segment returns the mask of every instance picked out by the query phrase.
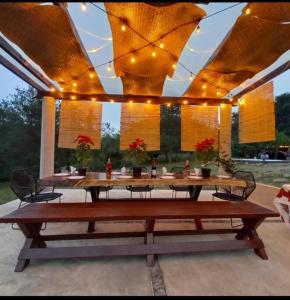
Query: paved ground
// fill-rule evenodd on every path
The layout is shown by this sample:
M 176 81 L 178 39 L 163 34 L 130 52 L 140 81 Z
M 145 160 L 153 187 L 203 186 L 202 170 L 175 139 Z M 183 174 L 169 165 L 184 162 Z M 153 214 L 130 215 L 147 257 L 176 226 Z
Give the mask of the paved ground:
M 154 268 L 147 268 L 145 256 L 136 257 L 62 260 L 48 261 L 33 261 L 23 273 L 15 273 L 14 269 L 19 251 L 24 241 L 21 231 L 13 230 L 6 224 L 0 224 L 0 295 L 7 295 L 290 295 L 289 279 L 290 259 L 290 233 L 286 226 L 278 219 L 273 218 L 259 227 L 258 231 L 265 244 L 270 259 L 266 261 L 259 259 L 252 250 L 184 255 L 168 255 L 159 256 L 158 261 Z M 144 226 L 142 222 L 103 222 L 98 224 L 98 230 L 120 229 L 127 230 Z M 66 232 L 85 231 L 87 227 L 86 223 L 60 223 L 48 225 L 47 232 L 53 233 L 61 228 Z M 89 245 L 97 244 L 138 242 L 138 238 L 126 238 L 113 241 L 106 239 L 94 241 L 63 241 L 62 245 L 76 245 L 82 243 Z M 73 196 L 74 201 L 84 201 L 84 190 L 61 190 L 64 194 L 62 201 L 66 201 Z M 158 222 L 158 228 L 183 228 L 194 227 L 193 222 L 168 222 Z M 17 207 L 19 201 L 14 201 L 0 206 L 0 215 L 6 214 Z M 180 237 L 158 237 L 159 241 L 169 241 L 174 239 L 187 240 L 201 240 L 209 237 Z M 203 227 L 210 228 L 218 226 L 230 227 L 229 223 L 206 222 Z M 110 196 L 115 198 L 120 196 L 128 197 L 129 193 L 125 191 L 113 190 Z M 152 196 L 160 195 L 165 197 L 172 194 L 168 191 L 154 191 Z M 202 191 L 200 200 L 210 199 L 210 192 Z

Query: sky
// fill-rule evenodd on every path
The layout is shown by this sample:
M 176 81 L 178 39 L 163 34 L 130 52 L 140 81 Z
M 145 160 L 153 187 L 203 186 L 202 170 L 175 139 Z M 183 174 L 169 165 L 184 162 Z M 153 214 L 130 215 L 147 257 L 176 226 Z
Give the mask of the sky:
M 180 57 L 179 61 L 188 67 L 196 73 L 204 66 L 212 54 L 214 49 L 219 45 L 238 17 L 246 3 L 242 3 L 226 11 L 204 20 L 200 24 L 201 29 L 200 33 L 193 33 L 187 43 Z M 84 45 L 94 66 L 112 60 L 113 55 L 112 42 L 106 39 L 112 36 L 107 16 L 105 13 L 88 3 L 86 11 L 81 11 L 81 3 L 68 3 L 68 9 Z M 189 74 L 184 69 L 177 65 L 173 78 L 165 81 L 163 92 L 163 96 L 181 96 L 190 83 Z M 0 99 L 4 98 L 15 91 L 16 87 L 27 88 L 27 84 L 1 65 L 0 66 Z M 107 93 L 116 94 L 122 94 L 122 85 L 120 78 L 114 78 L 114 72 L 107 71 L 107 66 L 103 66 L 96 70 Z M 120 127 L 120 104 L 116 103 L 103 103 L 103 122 L 109 122 L 117 131 Z M 274 64 L 244 83 L 239 87 L 233 90 L 234 94 L 290 59 L 290 49 L 280 57 Z M 275 96 L 279 95 L 286 92 L 290 92 L 290 72 L 289 70 L 274 79 L 274 92 Z M 225 2 L 227 3 L 209 3 L 208 5 L 198 4 L 198 6 L 205 10 L 208 15 L 234 5 L 235 3 Z M 4 51 L 0 49 L 0 54 L 8 58 Z M 95 3 L 100 7 L 104 9 L 103 3 Z

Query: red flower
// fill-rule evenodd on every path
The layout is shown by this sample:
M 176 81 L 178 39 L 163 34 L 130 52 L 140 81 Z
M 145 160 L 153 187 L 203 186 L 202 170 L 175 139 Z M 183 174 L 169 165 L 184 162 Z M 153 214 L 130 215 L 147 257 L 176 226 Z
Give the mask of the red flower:
M 79 135 L 75 140 L 74 142 L 78 142 L 78 144 L 89 144 L 94 145 L 94 144 L 91 138 L 87 136 L 81 135 Z
M 211 150 L 213 149 L 213 145 L 215 141 L 214 139 L 207 139 L 206 137 L 206 139 L 195 145 L 195 149 L 198 151 L 206 151 Z

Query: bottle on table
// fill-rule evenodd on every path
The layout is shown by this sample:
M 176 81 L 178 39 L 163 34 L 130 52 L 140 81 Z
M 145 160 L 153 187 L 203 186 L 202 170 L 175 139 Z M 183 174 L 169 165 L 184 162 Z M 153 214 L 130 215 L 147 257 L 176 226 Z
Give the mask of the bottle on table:
M 155 156 L 152 160 L 151 173 L 151 178 L 156 178 L 157 176 L 157 165 Z
M 184 174 L 185 176 L 189 176 L 190 174 L 190 167 L 191 169 L 190 165 L 189 160 L 186 160 L 186 162 L 184 168 Z
M 107 179 L 111 179 L 112 175 L 112 164 L 110 158 L 108 158 L 106 165 L 106 177 Z

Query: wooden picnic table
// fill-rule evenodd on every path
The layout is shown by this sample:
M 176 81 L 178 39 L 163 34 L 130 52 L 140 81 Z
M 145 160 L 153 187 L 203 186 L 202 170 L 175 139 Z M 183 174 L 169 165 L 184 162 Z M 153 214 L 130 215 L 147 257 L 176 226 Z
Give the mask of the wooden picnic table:
M 128 179 L 119 179 L 119 175 L 112 175 L 111 179 L 106 179 L 106 173 L 100 172 L 87 172 L 85 179 L 70 179 L 70 176 L 51 176 L 41 179 L 39 184 L 43 185 L 65 187 L 89 187 L 92 202 L 99 202 L 100 186 L 126 186 L 130 185 L 134 186 L 145 186 L 149 185 L 160 186 L 171 186 L 169 185 L 184 186 L 188 184 L 190 199 L 197 202 L 202 186 L 235 186 L 246 187 L 246 181 L 233 178 L 219 178 L 216 176 L 211 176 L 210 178 L 192 179 L 187 178 L 182 174 L 175 174 L 176 179 L 164 179 L 159 176 L 156 178 L 152 178 L 148 175 L 142 175 L 140 179 L 136 179 L 132 178 Z M 91 232 L 95 231 L 95 222 L 90 222 L 88 228 L 88 232 Z M 195 219 L 197 229 L 202 229 L 202 225 L 200 219 Z

